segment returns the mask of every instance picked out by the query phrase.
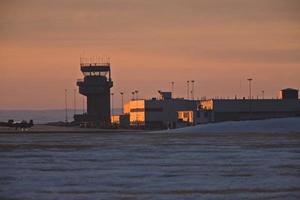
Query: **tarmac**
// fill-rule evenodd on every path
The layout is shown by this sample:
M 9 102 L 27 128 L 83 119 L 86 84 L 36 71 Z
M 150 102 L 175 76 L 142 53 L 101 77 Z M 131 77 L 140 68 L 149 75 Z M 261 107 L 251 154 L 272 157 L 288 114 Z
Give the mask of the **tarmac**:
M 110 129 L 90 128 L 83 128 L 72 126 L 60 126 L 40 125 L 34 125 L 34 126 L 28 129 L 23 130 L 19 129 L 17 130 L 13 127 L 0 127 L 0 134 L 9 134 L 7 133 L 16 134 L 36 133 L 110 133 L 131 132 L 140 132 L 143 130 L 127 129 Z

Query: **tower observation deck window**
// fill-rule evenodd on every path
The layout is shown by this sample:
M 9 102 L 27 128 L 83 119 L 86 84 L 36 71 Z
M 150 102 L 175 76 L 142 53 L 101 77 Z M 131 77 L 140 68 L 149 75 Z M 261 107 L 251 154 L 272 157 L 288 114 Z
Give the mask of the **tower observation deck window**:
M 105 76 L 106 77 L 108 73 L 109 72 L 102 72 L 96 71 L 92 71 L 90 72 L 83 72 L 84 76 Z

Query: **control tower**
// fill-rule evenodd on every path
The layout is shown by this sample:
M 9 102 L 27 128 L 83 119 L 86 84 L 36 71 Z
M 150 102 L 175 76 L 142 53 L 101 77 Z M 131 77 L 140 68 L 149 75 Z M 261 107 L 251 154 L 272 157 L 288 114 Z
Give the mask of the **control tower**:
M 113 85 L 111 78 L 110 62 L 100 62 L 102 63 L 97 62 L 93 63 L 89 62 L 81 62 L 80 65 L 81 71 L 84 75 L 84 79 L 76 81 L 79 88 L 79 93 L 87 97 L 87 113 L 82 116 L 82 121 L 89 123 L 91 127 L 92 126 L 105 127 L 109 126 L 111 121 L 110 110 L 110 89 Z

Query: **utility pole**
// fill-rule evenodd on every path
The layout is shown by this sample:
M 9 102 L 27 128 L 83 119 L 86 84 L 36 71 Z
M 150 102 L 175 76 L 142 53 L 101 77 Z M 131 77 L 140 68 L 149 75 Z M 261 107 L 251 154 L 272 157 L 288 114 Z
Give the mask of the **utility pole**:
M 193 80 L 191 80 L 192 84 L 191 97 L 193 101 L 194 99 L 194 85 L 195 81 Z
M 251 83 L 253 79 L 251 78 L 246 79 L 249 81 L 249 98 L 251 101 L 252 97 L 252 92 L 251 89 L 252 91 L 252 87 Z
M 264 99 L 264 90 L 262 90 L 262 99 Z
M 187 99 L 189 99 L 189 81 L 187 81 Z
M 136 100 L 138 100 L 138 92 L 140 91 L 136 90 L 135 89 L 136 96 Z
M 251 85 L 251 81 L 254 79 L 251 78 L 246 79 L 249 81 L 249 117 L 251 120 L 252 116 L 252 92 L 251 89 L 252 91 Z
M 240 80 L 239 85 L 239 98 L 242 98 L 243 97 L 242 90 L 242 80 Z
M 138 119 L 139 121 L 138 116 L 138 112 L 139 114 L 138 109 L 138 90 L 135 90 L 136 96 L 136 125 L 139 126 L 139 124 Z
M 76 89 L 72 90 L 74 91 L 74 103 L 73 101 L 74 105 L 74 115 L 76 115 Z
M 113 111 L 114 107 L 113 102 L 114 104 L 113 97 L 114 93 L 111 93 L 111 116 L 113 116 Z
M 171 84 L 171 88 L 172 96 L 174 96 L 175 98 L 174 91 L 174 81 L 172 81 Z
M 124 93 L 122 92 L 120 92 L 121 96 L 121 102 L 122 110 L 122 114 L 124 114 L 124 104 L 123 97 Z
M 67 98 L 67 89 L 65 89 L 65 122 L 68 123 L 68 111 Z

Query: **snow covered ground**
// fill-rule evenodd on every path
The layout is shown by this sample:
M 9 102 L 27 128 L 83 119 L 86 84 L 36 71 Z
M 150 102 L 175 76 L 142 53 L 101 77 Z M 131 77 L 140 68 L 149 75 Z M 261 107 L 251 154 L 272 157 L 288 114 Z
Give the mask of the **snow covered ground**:
M 217 123 L 203 124 L 195 126 L 176 129 L 166 131 L 166 132 L 179 133 L 206 133 L 210 132 L 217 133 L 224 133 L 228 132 L 233 133 L 250 133 L 254 132 L 256 133 L 260 132 L 265 133 L 288 132 L 300 132 L 300 117 L 296 118 L 281 118 L 273 119 L 259 120 L 243 121 L 239 121 L 221 122 Z
M 300 134 L 277 133 L 273 134 L 245 134 L 241 133 L 215 134 L 181 134 L 113 133 L 93 133 L 75 134 L 54 133 L 52 134 L 0 134 L 0 200 L 10 200 L 14 199 L 47 200 L 115 199 L 180 200 L 193 200 L 198 199 L 205 200 L 260 199 L 277 200 L 281 199 L 300 200 L 300 187 L 299 183 L 300 171 Z

